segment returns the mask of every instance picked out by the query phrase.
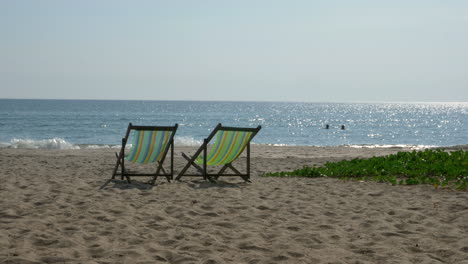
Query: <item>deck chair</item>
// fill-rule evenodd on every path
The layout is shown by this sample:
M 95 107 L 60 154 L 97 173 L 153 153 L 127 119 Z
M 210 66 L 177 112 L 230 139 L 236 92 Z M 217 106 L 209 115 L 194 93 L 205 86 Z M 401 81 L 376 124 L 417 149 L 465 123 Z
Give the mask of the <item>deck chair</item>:
M 207 179 L 211 182 L 215 182 L 221 176 L 239 176 L 246 181 L 250 183 L 250 142 L 254 136 L 258 133 L 261 127 L 253 128 L 229 127 L 223 127 L 221 123 L 219 123 L 192 157 L 187 156 L 184 152 L 182 155 L 188 162 L 184 168 L 180 172 L 176 178 L 177 181 L 184 176 L 202 176 L 205 180 Z M 246 173 L 242 173 L 232 166 L 232 164 L 241 154 L 247 147 Z M 214 174 L 209 174 L 207 170 L 207 165 L 214 166 L 222 166 L 218 173 Z M 186 172 L 192 165 L 201 174 L 185 174 Z M 215 136 L 217 136 L 208 154 L 208 145 Z M 234 172 L 230 174 L 224 173 L 227 168 Z
M 115 179 L 116 176 L 121 176 L 122 181 L 125 177 L 130 184 L 131 182 L 130 176 L 151 176 L 153 177 L 149 184 L 154 184 L 158 176 L 165 176 L 168 182 L 173 178 L 174 138 L 178 125 L 166 127 L 162 126 L 135 126 L 130 123 L 125 136 L 122 140 L 122 146 L 119 154 L 116 153 L 117 161 L 112 176 L 111 180 Z M 157 163 L 156 169 L 155 173 L 130 173 L 125 166 L 125 160 L 134 163 L 144 164 Z M 166 156 L 169 150 L 171 151 L 170 158 L 170 172 L 166 172 L 163 166 Z M 131 132 L 133 132 L 133 137 L 132 146 L 128 154 L 125 156 L 125 148 Z M 119 166 L 121 170 L 118 172 Z

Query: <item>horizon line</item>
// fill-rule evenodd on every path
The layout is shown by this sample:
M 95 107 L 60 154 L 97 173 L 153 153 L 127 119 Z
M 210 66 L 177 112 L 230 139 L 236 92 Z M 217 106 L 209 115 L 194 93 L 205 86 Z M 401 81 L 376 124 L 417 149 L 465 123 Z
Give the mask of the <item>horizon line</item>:
M 78 98 L 74 99 L 68 98 L 0 98 L 0 100 L 33 100 L 66 101 L 143 101 L 166 102 L 236 102 L 259 103 L 435 103 L 433 104 L 442 103 L 468 103 L 468 101 L 296 101 L 292 100 L 288 101 L 268 100 L 261 101 L 259 100 L 224 100 L 220 99 L 212 100 L 181 99 L 98 99 L 96 98 L 92 99 Z

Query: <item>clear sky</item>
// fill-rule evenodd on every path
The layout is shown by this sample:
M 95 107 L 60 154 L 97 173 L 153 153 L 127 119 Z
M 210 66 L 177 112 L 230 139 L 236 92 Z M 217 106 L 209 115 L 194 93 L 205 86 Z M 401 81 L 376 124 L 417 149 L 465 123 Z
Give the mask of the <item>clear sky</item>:
M 105 99 L 190 100 L 307 101 L 316 102 L 407 101 L 468 101 L 468 0 L 462 0 L 356 0 L 195 0 L 136 1 L 98 0 L 29 0 L 0 0 L 0 98 Z

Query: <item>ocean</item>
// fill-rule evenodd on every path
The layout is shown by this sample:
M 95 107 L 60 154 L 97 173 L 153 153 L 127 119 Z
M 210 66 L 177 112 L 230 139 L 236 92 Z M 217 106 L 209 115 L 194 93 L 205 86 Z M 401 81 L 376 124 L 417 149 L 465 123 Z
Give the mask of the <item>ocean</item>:
M 56 149 L 99 148 L 118 147 L 130 121 L 135 125 L 179 125 L 175 140 L 175 145 L 190 146 L 199 146 L 202 141 L 218 123 L 229 126 L 255 127 L 261 124 L 262 128 L 252 143 L 259 144 L 299 146 L 325 146 L 382 147 L 409 146 L 413 148 L 461 145 L 468 144 L 468 103 L 317 103 L 283 102 L 231 102 L 199 101 L 116 101 L 94 100 L 34 100 L 0 99 L 0 148 L 33 148 Z

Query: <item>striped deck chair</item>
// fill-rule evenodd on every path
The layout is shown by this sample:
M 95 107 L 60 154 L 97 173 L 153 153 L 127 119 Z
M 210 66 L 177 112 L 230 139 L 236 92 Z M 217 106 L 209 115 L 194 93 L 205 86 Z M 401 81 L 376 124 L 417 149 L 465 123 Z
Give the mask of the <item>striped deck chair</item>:
M 165 176 L 169 183 L 173 176 L 173 160 L 174 136 L 177 130 L 178 124 L 172 127 L 152 126 L 135 126 L 130 123 L 125 136 L 122 140 L 122 146 L 119 154 L 116 153 L 117 158 L 117 162 L 115 166 L 111 180 L 120 175 L 123 181 L 124 176 L 130 184 L 131 183 L 130 176 L 154 176 L 149 183 L 154 184 L 158 176 Z M 157 167 L 155 173 L 130 173 L 125 166 L 125 160 L 131 163 L 147 164 L 157 162 Z M 171 150 L 171 156 L 170 173 L 166 172 L 163 166 L 166 156 L 169 150 Z M 133 136 L 132 146 L 127 156 L 125 153 L 125 148 L 128 140 L 131 133 Z M 121 169 L 119 174 L 118 170 L 119 166 Z
M 182 155 L 188 162 L 175 179 L 179 181 L 182 176 L 200 176 L 214 183 L 221 176 L 239 176 L 246 181 L 250 183 L 250 142 L 254 136 L 258 133 L 262 126 L 255 128 L 224 127 L 220 124 L 218 124 L 209 136 L 204 141 L 202 145 L 192 157 L 187 156 L 184 152 Z M 247 148 L 246 173 L 242 173 L 232 166 L 232 164 L 240 155 Z M 214 174 L 209 174 L 207 170 L 207 165 L 212 166 L 222 166 L 218 173 Z M 185 174 L 191 165 L 201 174 Z M 209 153 L 208 150 L 208 143 L 216 136 L 215 141 L 211 146 Z M 225 174 L 225 170 L 229 168 L 235 173 Z

